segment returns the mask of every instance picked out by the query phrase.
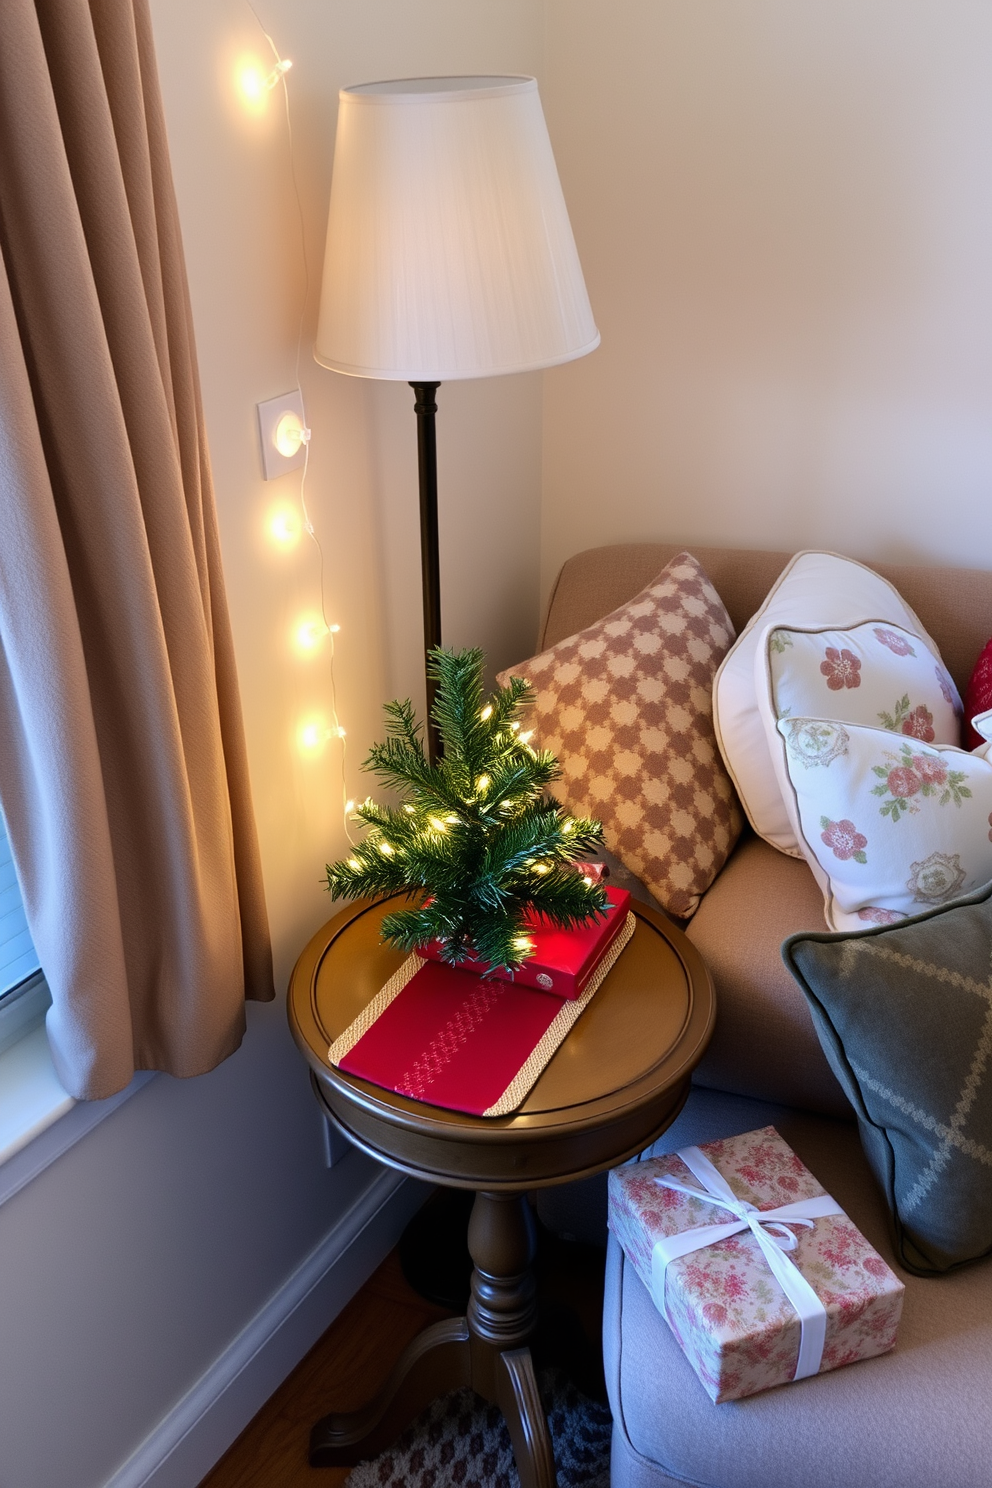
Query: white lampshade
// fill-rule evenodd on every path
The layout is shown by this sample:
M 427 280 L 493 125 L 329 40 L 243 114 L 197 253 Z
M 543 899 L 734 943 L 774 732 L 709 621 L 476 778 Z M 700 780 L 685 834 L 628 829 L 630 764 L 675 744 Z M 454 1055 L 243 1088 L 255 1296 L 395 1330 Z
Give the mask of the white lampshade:
M 324 366 L 350 375 L 421 382 L 483 377 L 551 366 L 582 356 L 599 344 L 534 78 L 517 77 L 439 77 L 371 83 L 341 90 L 315 358 Z

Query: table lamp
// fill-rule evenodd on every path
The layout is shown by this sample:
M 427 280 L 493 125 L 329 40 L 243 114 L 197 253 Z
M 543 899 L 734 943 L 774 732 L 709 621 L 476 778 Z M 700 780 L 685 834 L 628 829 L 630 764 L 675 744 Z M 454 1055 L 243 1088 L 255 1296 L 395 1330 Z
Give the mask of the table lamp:
M 327 368 L 353 376 L 408 381 L 414 390 L 418 437 L 425 654 L 441 643 L 435 413 L 437 387 L 444 381 L 536 370 L 579 358 L 599 344 L 534 78 L 511 76 L 458 76 L 404 79 L 363 84 L 341 90 L 315 356 Z M 432 762 L 437 750 L 436 731 L 428 724 L 428 749 Z M 428 717 L 433 705 L 433 683 L 427 678 Z

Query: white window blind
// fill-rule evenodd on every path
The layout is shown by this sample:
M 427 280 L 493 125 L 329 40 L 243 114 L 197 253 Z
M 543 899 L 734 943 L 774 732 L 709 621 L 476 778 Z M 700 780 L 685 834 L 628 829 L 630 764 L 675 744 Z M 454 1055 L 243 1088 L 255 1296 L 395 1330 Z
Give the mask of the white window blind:
M 27 926 L 4 821 L 0 813 L 0 997 L 39 969 L 39 961 Z

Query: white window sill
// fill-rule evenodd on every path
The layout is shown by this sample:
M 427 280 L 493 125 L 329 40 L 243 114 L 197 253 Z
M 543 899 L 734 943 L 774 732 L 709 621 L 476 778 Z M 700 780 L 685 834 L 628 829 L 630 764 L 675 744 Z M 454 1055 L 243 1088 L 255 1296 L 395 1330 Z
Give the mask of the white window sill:
M 153 1072 L 139 1072 L 125 1090 L 103 1101 L 75 1101 L 58 1083 L 43 1022 L 0 1053 L 0 1204 L 9 1199 L 152 1078 Z
M 0 1053 L 0 1164 L 4 1163 L 71 1109 L 77 1102 L 61 1087 L 52 1061 L 44 1024 L 40 1024 L 11 1047 Z

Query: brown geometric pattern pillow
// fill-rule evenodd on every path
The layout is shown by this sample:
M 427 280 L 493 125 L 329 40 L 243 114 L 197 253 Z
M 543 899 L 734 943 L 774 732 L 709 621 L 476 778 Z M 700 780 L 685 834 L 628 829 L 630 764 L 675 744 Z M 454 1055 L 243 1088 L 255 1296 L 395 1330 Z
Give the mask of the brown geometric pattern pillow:
M 681 553 L 632 601 L 551 649 L 499 675 L 503 686 L 512 674 L 531 681 L 536 695 L 527 725 L 535 730 L 535 745 L 556 754 L 563 772 L 553 791 L 568 811 L 601 819 L 607 847 L 650 888 L 656 899 L 672 914 L 688 918 L 723 865 L 741 830 L 743 816 L 716 744 L 712 718 L 712 678 L 735 636 L 726 609 L 703 570 L 689 553 Z

